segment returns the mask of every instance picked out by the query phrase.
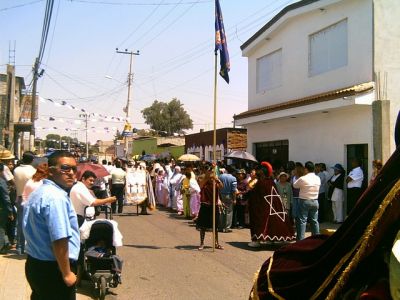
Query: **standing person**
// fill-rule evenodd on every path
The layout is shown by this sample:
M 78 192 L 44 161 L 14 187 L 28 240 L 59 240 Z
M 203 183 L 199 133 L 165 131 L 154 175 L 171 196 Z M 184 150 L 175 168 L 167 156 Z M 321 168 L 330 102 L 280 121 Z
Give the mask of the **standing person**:
M 179 166 L 175 166 L 173 174 L 170 180 L 171 196 L 172 209 L 178 212 L 178 215 L 183 215 L 183 202 L 181 190 L 181 185 L 184 178 L 184 176 L 181 172 L 181 168 Z
M 297 240 L 301 240 L 305 238 L 305 235 L 307 220 L 310 220 L 312 236 L 313 235 L 319 234 L 318 211 L 319 206 L 318 201 L 319 187 L 320 189 L 321 182 L 320 178 L 314 173 L 314 164 L 309 161 L 305 163 L 304 172 L 306 173 L 294 182 L 294 187 L 300 189 L 299 196 L 299 205 L 298 218 L 296 222 Z
M 361 161 L 358 159 L 353 159 L 351 162 L 352 169 L 348 175 L 346 179 L 347 187 L 347 214 L 348 216 L 355 205 L 358 199 L 361 195 L 362 190 L 362 186 L 364 178 L 363 170 L 361 168 Z
M 9 249 L 9 245 L 7 245 L 6 240 L 6 230 L 7 220 L 11 220 L 14 218 L 13 213 L 12 207 L 9 195 L 9 190 L 6 179 L 4 177 L 4 164 L 0 162 L 0 254 L 7 254 Z
M 332 205 L 333 219 L 334 223 L 343 223 L 343 212 L 344 192 L 343 194 L 344 184 L 345 172 L 341 164 L 335 164 L 334 168 L 334 174 L 328 181 L 329 189 L 328 194 L 328 198 L 332 201 Z
M 374 181 L 376 177 L 380 172 L 382 168 L 383 165 L 381 160 L 373 160 L 372 165 L 372 175 L 370 180 L 370 184 Z
M 112 213 L 115 214 L 117 209 L 116 204 L 118 203 L 118 213 L 122 213 L 123 209 L 124 196 L 124 192 L 126 181 L 126 173 L 122 168 L 121 162 L 118 159 L 115 163 L 115 167 L 110 174 L 111 178 L 110 180 L 111 182 L 110 187 L 111 185 L 111 195 L 116 197 L 117 201 L 117 202 L 113 202 L 111 205 L 112 209 Z
M 232 223 L 233 219 L 233 209 L 236 201 L 237 183 L 237 179 L 232 174 L 233 169 L 231 166 L 227 166 L 226 171 L 219 176 L 219 180 L 222 182 L 223 186 L 220 190 L 220 193 L 219 193 L 223 208 L 221 216 L 220 231 L 225 232 L 223 233 L 231 232 Z
M 72 188 L 70 192 L 70 197 L 78 219 L 78 224 L 80 228 L 85 220 L 85 212 L 87 216 L 92 217 L 95 215 L 95 211 L 94 207 L 97 206 L 103 205 L 108 203 L 112 203 L 116 201 L 116 196 L 98 199 L 91 190 L 93 186 L 96 179 L 96 175 L 91 171 L 85 171 L 82 175 L 81 180 L 76 183 Z M 84 211 L 86 207 L 86 212 Z
M 319 215 L 319 220 L 317 220 L 321 223 L 327 220 L 326 211 L 326 191 L 327 181 L 328 179 L 322 168 L 322 163 L 317 163 L 319 164 L 315 164 L 315 174 L 320 178 L 321 184 L 319 190 L 318 198 L 319 210 L 318 217 Z
M 76 178 L 77 165 L 74 156 L 66 151 L 56 151 L 48 157 L 49 173 L 48 179 L 43 179 L 43 184 L 31 194 L 24 210 L 23 227 L 27 243 L 26 247 L 27 257 L 25 268 L 25 273 L 32 291 L 31 299 L 41 299 L 48 300 L 53 299 L 68 300 L 76 298 L 76 291 L 75 287 L 76 279 L 75 271 L 80 249 L 80 240 L 77 217 L 67 191 L 72 187 Z
M 16 193 L 17 197 L 16 199 L 17 215 L 17 243 L 16 247 L 19 254 L 24 254 L 25 250 L 25 240 L 22 229 L 23 206 L 22 205 L 23 200 L 22 196 L 25 185 L 32 176 L 36 173 L 36 169 L 31 165 L 34 159 L 34 153 L 28 151 L 23 154 L 22 161 L 20 165 L 14 169 L 14 177 L 16 189 Z
M 9 191 L 9 195 L 13 212 L 13 218 L 8 218 L 6 226 L 6 232 L 11 248 L 16 248 L 16 240 L 17 218 L 17 212 L 15 207 L 16 195 L 15 183 L 13 173 L 14 167 L 14 163 L 13 161 L 15 157 L 9 150 L 4 149 L 0 151 L 0 160 L 4 165 L 3 177 L 7 184 Z
M 296 161 L 294 170 L 292 172 L 290 181 L 292 186 L 293 198 L 293 200 L 291 208 L 291 212 L 292 218 L 296 221 L 294 222 L 298 222 L 299 210 L 299 194 L 300 190 L 299 189 L 294 187 L 293 185 L 295 181 L 299 178 L 304 175 L 304 167 L 302 163 Z
M 182 185 L 181 192 L 183 199 L 183 214 L 185 218 L 189 219 L 191 216 L 191 211 L 190 202 L 191 196 L 190 183 L 192 176 L 195 177 L 195 176 L 191 168 L 185 168 L 184 175 L 184 177 L 182 181 Z
M 22 203 L 23 207 L 26 203 L 30 194 L 40 186 L 43 184 L 43 179 L 46 179 L 48 175 L 48 162 L 47 158 L 35 158 L 32 164 L 36 169 L 36 171 L 32 178 L 28 180 L 28 181 L 25 185 L 22 195 L 23 202 Z
M 239 229 L 240 229 L 244 228 L 245 224 L 245 211 L 247 204 L 247 190 L 248 192 L 247 185 L 248 183 L 246 171 L 244 169 L 240 169 L 237 174 L 237 183 L 236 204 L 235 206 L 236 210 L 236 220 L 236 224 L 233 224 Z
M 215 205 L 216 203 L 215 212 L 215 229 L 216 229 L 217 225 L 219 222 L 219 207 L 221 206 L 221 202 L 218 198 L 219 189 L 223 187 L 222 183 L 215 174 L 213 168 L 209 167 L 206 172 L 204 178 L 200 183 L 200 199 L 201 203 L 197 221 L 196 223 L 196 227 L 200 232 L 200 245 L 198 249 L 200 251 L 204 249 L 205 232 L 213 229 L 213 186 L 215 182 L 215 198 L 216 196 Z M 215 249 L 224 249 L 219 243 L 218 236 L 218 230 L 215 231 Z
M 257 181 L 253 189 L 249 193 L 249 199 L 248 201 L 249 207 L 250 227 L 251 241 L 248 245 L 250 247 L 256 248 L 261 246 L 260 242 L 288 242 L 294 240 L 295 236 L 292 224 L 291 225 L 290 217 L 284 207 L 282 200 L 277 191 L 276 186 L 272 177 L 273 173 L 273 167 L 267 162 L 262 162 L 260 168 L 256 171 Z
M 293 194 L 291 185 L 288 181 L 289 177 L 287 173 L 283 172 L 281 172 L 278 176 L 278 180 L 276 184 L 278 192 L 281 198 L 286 210 L 289 214 L 290 216 L 290 209 L 292 205 L 293 199 Z

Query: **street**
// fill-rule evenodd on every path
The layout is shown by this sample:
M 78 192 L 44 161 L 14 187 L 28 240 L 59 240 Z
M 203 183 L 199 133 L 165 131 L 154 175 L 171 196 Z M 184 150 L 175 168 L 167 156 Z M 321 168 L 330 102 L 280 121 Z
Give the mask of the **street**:
M 248 229 L 235 230 L 231 233 L 220 233 L 220 242 L 226 249 L 212 251 L 211 233 L 206 233 L 205 247 L 204 251 L 198 251 L 199 234 L 193 225 L 189 225 L 189 221 L 174 214 L 161 209 L 150 212 L 151 215 L 143 215 L 135 216 L 136 208 L 126 207 L 123 215 L 114 217 L 124 238 L 124 246 L 117 249 L 117 253 L 124 261 L 122 276 L 123 284 L 114 289 L 110 289 L 110 293 L 105 299 L 247 299 L 251 287 L 254 274 L 268 256 L 272 254 L 272 247 L 253 250 L 247 246 L 250 235 Z M 92 294 L 87 281 L 77 292 L 88 296 Z M 79 299 L 83 299 L 80 295 Z

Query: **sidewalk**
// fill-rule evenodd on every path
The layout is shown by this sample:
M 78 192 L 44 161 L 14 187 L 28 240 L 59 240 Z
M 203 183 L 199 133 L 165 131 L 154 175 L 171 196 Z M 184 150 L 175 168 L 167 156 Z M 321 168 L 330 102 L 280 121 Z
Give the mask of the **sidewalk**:
M 25 277 L 25 267 L 26 255 L 21 256 L 17 254 L 15 250 L 10 250 L 9 254 L 5 255 L 0 255 L 0 299 L 25 300 L 29 300 L 31 292 L 30 287 Z M 77 300 L 85 300 L 92 299 L 94 298 L 81 294 L 77 294 Z

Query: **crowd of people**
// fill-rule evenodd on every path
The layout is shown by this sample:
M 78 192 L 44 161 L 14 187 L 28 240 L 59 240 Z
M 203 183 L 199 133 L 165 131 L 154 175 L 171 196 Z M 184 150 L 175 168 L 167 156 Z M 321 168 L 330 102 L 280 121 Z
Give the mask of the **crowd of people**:
M 226 165 L 222 162 L 214 163 L 203 162 L 177 164 L 174 160 L 150 163 L 129 161 L 117 159 L 111 163 L 103 159 L 102 164 L 108 175 L 97 176 L 94 171 L 86 170 L 76 178 L 77 164 L 73 156 L 64 151 L 60 154 L 51 154 L 49 158 L 37 157 L 31 152 L 25 152 L 15 168 L 13 162 L 15 157 L 7 149 L 0 152 L 0 250 L 2 254 L 15 247 L 19 254 L 28 253 L 27 276 L 34 293 L 42 293 L 45 288 L 33 272 L 44 267 L 49 268 L 49 273 L 62 271 L 58 286 L 65 284 L 69 287 L 75 282 L 72 275 L 73 265 L 68 265 L 79 258 L 79 233 L 75 232 L 83 223 L 86 217 L 95 215 L 97 206 L 110 204 L 113 213 L 123 213 L 123 208 L 133 197 L 141 209 L 141 214 L 147 214 L 147 208 L 162 207 L 193 222 L 200 234 L 199 250 L 204 249 L 205 232 L 215 229 L 215 249 L 224 249 L 218 238 L 218 232 L 228 233 L 235 229 L 250 228 L 249 247 L 259 247 L 264 243 L 285 243 L 305 238 L 306 226 L 309 222 L 312 236 L 319 233 L 319 223 L 328 221 L 342 224 L 345 216 L 345 190 L 347 190 L 347 214 L 351 211 L 362 191 L 364 179 L 364 173 L 358 160 L 352 160 L 352 168 L 347 176 L 342 164 L 332 166 L 333 173 L 329 173 L 324 163 L 305 162 L 288 162 L 287 167 L 274 170 L 271 163 L 231 165 Z M 373 161 L 373 181 L 382 166 L 381 161 Z M 56 194 L 63 200 L 53 207 L 50 200 Z M 73 253 L 66 257 L 66 249 L 69 243 Z M 45 265 L 43 261 L 55 261 L 53 265 Z M 87 162 L 96 166 L 98 161 Z

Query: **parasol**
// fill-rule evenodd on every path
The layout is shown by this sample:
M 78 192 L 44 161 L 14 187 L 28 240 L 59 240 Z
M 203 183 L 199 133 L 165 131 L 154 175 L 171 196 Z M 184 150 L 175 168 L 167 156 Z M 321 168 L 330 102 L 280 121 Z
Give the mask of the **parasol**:
M 199 161 L 200 159 L 199 157 L 193 154 L 183 154 L 185 155 L 181 155 L 178 159 L 178 160 L 188 162 L 195 161 Z
M 103 165 L 90 163 L 79 163 L 77 167 L 77 173 L 76 175 L 78 180 L 80 180 L 82 175 L 85 171 L 91 171 L 98 177 L 104 177 L 110 175 Z
M 251 154 L 245 151 L 237 150 L 235 151 L 233 151 L 226 155 L 225 154 L 225 158 L 237 159 L 246 160 L 257 162 L 258 162 L 256 158 Z

